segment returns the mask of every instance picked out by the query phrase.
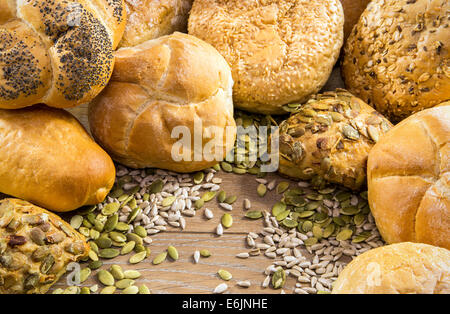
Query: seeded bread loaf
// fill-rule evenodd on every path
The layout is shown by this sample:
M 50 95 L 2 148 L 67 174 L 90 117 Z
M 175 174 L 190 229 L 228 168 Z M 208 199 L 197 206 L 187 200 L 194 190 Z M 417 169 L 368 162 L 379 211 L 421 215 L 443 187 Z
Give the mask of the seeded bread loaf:
M 107 84 L 113 69 L 114 61 L 113 51 L 118 44 L 125 28 L 126 16 L 123 0 L 54 0 L 0 0 L 0 108 L 7 109 L 23 108 L 38 103 L 45 103 L 49 106 L 63 108 L 73 107 L 91 101 Z
M 193 0 L 162 0 L 158 1 L 150 0 L 125 0 L 128 18 L 128 21 L 126 26 L 124 35 L 118 47 L 132 47 L 152 39 L 171 34 L 177 31 L 183 32 L 187 32 L 187 24 L 189 12 L 191 8 Z
M 345 18 L 344 29 L 344 39 L 347 39 L 350 34 L 352 30 L 354 25 L 357 24 L 358 20 L 370 1 L 371 0 L 340 0 L 342 4 L 344 11 Z
M 236 136 L 236 126 L 233 117 L 232 87 L 233 83 L 229 66 L 224 59 L 212 46 L 193 36 L 177 33 L 148 41 L 134 47 L 119 49 L 116 54 L 116 65 L 110 84 L 89 106 L 89 120 L 91 132 L 100 145 L 117 161 L 132 168 L 156 167 L 181 172 L 191 172 L 207 168 L 222 160 L 233 146 Z
M 394 122 L 399 121 L 418 111 L 432 107 L 442 102 L 450 99 L 450 0 L 394 0 L 390 1 L 374 0 L 368 6 L 346 43 L 342 71 L 347 89 L 358 97 L 365 101 Z
M 370 250 L 357 257 L 345 267 L 334 284 L 332 294 L 450 294 L 450 251 L 430 245 L 406 242 L 397 244 L 385 246 Z
M 115 181 L 115 168 L 111 159 L 90 137 L 85 130 L 73 116 L 64 110 L 42 106 L 35 106 L 24 109 L 10 110 L 0 109 L 0 175 L 0 192 L 6 194 L 26 200 L 50 210 L 57 211 L 67 211 L 76 209 L 84 205 L 96 204 L 104 200 Z
M 413 115 L 396 126 L 377 143 L 370 153 L 368 163 L 368 186 L 369 204 L 379 230 L 385 241 L 391 243 L 408 241 L 426 243 L 450 249 L 450 101 L 434 108 L 428 109 Z
M 65 273 L 67 265 L 71 262 L 75 262 L 88 255 L 89 247 L 83 235 L 74 230 L 71 226 L 56 215 L 22 200 L 14 199 L 2 199 L 0 203 L 0 294 L 43 294 Z
M 355 190 L 359 189 L 366 181 L 366 165 L 369 152 L 375 144 L 391 127 L 391 123 L 380 114 L 361 100 L 344 90 L 316 95 L 305 104 L 296 108 L 292 105 L 287 107 L 293 112 L 290 118 L 280 124 L 278 139 L 279 140 L 280 160 L 279 172 L 290 177 L 305 180 L 312 179 L 316 185 L 321 185 L 326 181 L 340 184 Z
M 213 45 L 225 58 L 231 67 L 233 78 L 235 82 L 233 100 L 237 107 L 248 111 L 267 114 L 283 114 L 281 106 L 293 102 L 304 102 L 313 94 L 318 92 L 326 82 L 339 55 L 343 40 L 343 31 L 344 17 L 341 3 L 337 0 L 317 0 L 313 1 L 283 0 L 260 1 L 254 0 L 231 0 L 227 1 L 211 0 L 195 0 L 189 18 L 188 29 L 189 33 Z

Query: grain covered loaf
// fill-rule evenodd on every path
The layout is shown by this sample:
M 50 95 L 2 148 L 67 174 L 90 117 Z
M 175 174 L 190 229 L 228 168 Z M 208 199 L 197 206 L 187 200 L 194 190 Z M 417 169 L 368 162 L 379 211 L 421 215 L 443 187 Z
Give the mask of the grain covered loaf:
M 14 199 L 2 199 L 0 203 L 0 294 L 44 294 L 66 271 L 66 266 L 71 262 L 75 262 L 87 256 L 89 247 L 83 235 L 74 230 L 71 226 L 56 215 L 22 200 Z
M 72 115 L 62 109 L 50 108 L 43 106 L 34 106 L 25 109 L 9 110 L 0 110 L 0 176 L 0 192 L 6 194 L 26 200 L 50 210 L 57 211 L 70 211 L 85 205 L 92 205 L 103 201 L 114 183 L 115 179 L 115 168 L 111 159 L 90 137 L 82 126 Z
M 192 172 L 210 167 L 219 161 L 212 152 L 220 153 L 222 159 L 233 146 L 236 136 L 236 126 L 233 117 L 232 87 L 233 83 L 229 66 L 221 55 L 209 44 L 193 36 L 177 33 L 149 41 L 135 47 L 119 49 L 116 54 L 117 63 L 110 84 L 89 106 L 89 121 L 92 134 L 98 142 L 116 161 L 133 168 L 153 167 L 181 172 Z M 179 148 L 180 140 L 184 141 Z
M 187 32 L 187 24 L 189 13 L 193 0 L 162 0 L 158 1 L 150 0 L 125 0 L 128 17 L 128 21 L 126 26 L 124 35 L 118 47 L 132 47 L 152 39 L 171 34 L 177 31 L 183 32 Z
M 248 111 L 267 114 L 282 114 L 281 105 L 293 102 L 304 102 L 314 93 L 318 92 L 326 82 L 338 57 L 343 41 L 343 29 L 344 17 L 341 3 L 337 0 L 318 0 L 314 1 L 282 0 L 261 1 L 253 0 L 232 0 L 228 1 L 214 0 L 195 0 L 189 18 L 188 29 L 189 33 L 200 38 L 213 45 L 225 58 L 231 67 L 233 78 L 235 82 L 233 100 L 237 107 Z
M 390 1 L 374 0 L 369 4 L 345 45 L 345 55 L 342 66 L 342 71 L 347 89 L 386 116 L 393 122 L 397 122 L 420 110 L 432 107 L 450 98 L 450 0 L 394 0 Z
M 366 182 L 366 165 L 369 152 L 375 144 L 392 126 L 390 122 L 375 110 L 358 98 L 343 90 L 316 95 L 304 105 L 298 107 L 290 106 L 293 113 L 288 119 L 280 124 L 278 139 L 279 141 L 280 161 L 279 172 L 290 177 L 305 180 L 312 179 L 315 184 L 320 186 L 327 181 L 344 185 L 349 188 L 357 190 Z
M 357 257 L 345 267 L 334 284 L 332 294 L 450 294 L 450 251 L 429 245 L 423 244 L 405 242 L 386 246 L 370 250 Z
M 123 0 L 79 0 L 75 1 L 53 0 L 0 0 L 0 108 L 9 109 L 21 108 L 44 102 L 51 107 L 67 108 L 76 106 L 90 101 L 102 90 L 107 83 L 113 70 L 114 60 L 113 52 L 122 37 L 126 22 L 126 13 Z
M 370 153 L 368 163 L 368 182 L 369 204 L 379 230 L 385 241 L 391 243 L 408 241 L 426 243 L 450 249 L 450 101 L 437 107 L 425 110 L 410 117 L 396 126 L 377 143 Z

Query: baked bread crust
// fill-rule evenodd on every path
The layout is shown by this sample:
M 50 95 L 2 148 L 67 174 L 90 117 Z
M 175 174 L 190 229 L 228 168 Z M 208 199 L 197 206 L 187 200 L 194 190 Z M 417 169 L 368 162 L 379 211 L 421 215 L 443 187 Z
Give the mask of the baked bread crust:
M 356 258 L 346 266 L 334 283 L 332 293 L 335 294 L 409 294 L 413 293 L 420 294 L 450 294 L 450 251 L 445 249 L 424 244 L 405 242 L 381 247 L 367 251 Z
M 69 113 L 60 109 L 49 108 L 44 106 L 34 106 L 26 109 L 8 110 L 0 110 L 0 169 L 0 192 L 29 201 L 53 211 L 70 211 L 85 205 L 96 204 L 104 200 L 115 181 L 115 167 L 110 157 L 95 143 L 77 120 Z
M 125 0 L 128 18 L 128 21 L 126 26 L 124 35 L 118 47 L 130 47 L 135 46 L 149 40 L 171 34 L 177 31 L 182 32 L 186 32 L 189 13 L 193 0 L 162 0 L 158 1 L 150 0 Z
M 401 122 L 380 140 L 370 153 L 368 163 L 368 187 L 369 203 L 379 231 L 386 242 L 391 243 L 410 241 L 426 243 L 450 249 L 450 101 L 440 106 L 422 111 Z
M 156 167 L 181 172 L 191 172 L 207 168 L 215 164 L 218 160 L 208 160 L 201 156 L 201 160 L 194 160 L 194 123 L 197 118 L 202 124 L 202 148 L 213 140 L 219 151 L 223 151 L 224 155 L 234 146 L 236 127 L 233 117 L 232 87 L 233 83 L 229 66 L 220 54 L 210 45 L 193 36 L 180 33 L 170 35 L 149 41 L 135 47 L 119 49 L 116 54 L 116 66 L 110 84 L 89 106 L 89 120 L 91 132 L 100 145 L 117 161 L 132 168 Z M 180 138 L 172 138 L 172 131 L 179 126 L 187 127 L 190 132 L 191 151 L 185 148 L 190 160 L 174 161 L 172 157 L 172 147 Z M 226 132 L 225 128 L 230 127 L 233 133 L 226 137 L 225 141 L 205 133 L 207 127 L 216 127 Z
M 442 102 L 450 99 L 450 31 L 449 22 L 450 2 L 446 0 L 396 0 L 392 1 L 374 0 L 368 6 L 346 43 L 342 71 L 347 89 L 354 94 L 373 106 L 392 121 L 397 122 L 420 110 L 432 107 Z
M 337 0 L 318 0 L 314 1 L 280 0 L 263 1 L 251 0 L 195 0 L 189 18 L 188 29 L 189 33 L 200 38 L 213 45 L 225 58 L 230 65 L 235 83 L 233 99 L 236 107 L 253 112 L 268 114 L 283 114 L 282 105 L 294 102 L 304 102 L 313 94 L 318 92 L 326 82 L 339 55 L 343 40 L 343 29 L 344 17 L 341 3 Z
M 67 265 L 71 262 L 75 262 L 87 256 L 89 251 L 89 247 L 84 236 L 80 234 L 58 216 L 25 201 L 14 199 L 2 199 L 0 203 L 0 294 L 44 294 L 65 273 Z
M 326 181 L 341 184 L 351 189 L 358 190 L 366 181 L 366 165 L 369 152 L 382 135 L 388 131 L 393 125 L 380 114 L 361 100 L 344 90 L 339 90 L 335 92 L 329 92 L 315 96 L 302 106 L 288 119 L 280 124 L 279 134 L 280 160 L 279 172 L 290 177 L 306 180 L 313 179 L 313 183 L 320 185 Z
M 352 30 L 354 25 L 357 24 L 358 20 L 370 1 L 371 0 L 340 0 L 342 4 L 344 12 L 345 17 L 344 30 L 344 40 L 346 40 L 350 34 Z
M 52 107 L 65 108 L 73 107 L 91 101 L 106 85 L 112 72 L 114 64 L 113 51 L 118 44 L 125 29 L 126 15 L 123 0 L 23 0 L 0 0 L 0 61 L 0 108 L 7 109 L 23 108 L 38 103 L 44 103 Z

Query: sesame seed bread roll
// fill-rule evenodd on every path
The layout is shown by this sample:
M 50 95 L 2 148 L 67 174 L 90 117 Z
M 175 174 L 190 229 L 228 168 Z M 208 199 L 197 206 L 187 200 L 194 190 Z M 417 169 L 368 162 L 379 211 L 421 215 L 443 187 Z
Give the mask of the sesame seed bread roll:
M 132 47 L 152 39 L 171 34 L 177 31 L 182 32 L 186 32 L 189 13 L 194 0 L 161 0 L 157 1 L 151 0 L 125 0 L 128 20 L 123 37 L 118 47 Z
M 369 153 L 368 164 L 368 198 L 372 214 L 375 219 L 377 226 L 384 240 L 389 243 L 406 242 L 421 242 L 450 249 L 450 101 L 439 106 L 419 112 L 404 120 L 382 137 Z
M 13 110 L 0 109 L 0 175 L 0 192 L 25 200 L 53 211 L 62 212 L 73 210 L 85 205 L 92 205 L 102 202 L 114 184 L 115 178 L 115 167 L 110 157 L 94 142 L 81 125 L 72 115 L 64 110 L 37 105 L 29 108 Z
M 345 267 L 334 284 L 332 294 L 450 294 L 450 251 L 445 249 L 424 244 L 406 242 L 385 246 L 370 250 L 358 256 Z
M 282 106 L 289 103 L 306 101 L 311 95 L 318 92 L 325 84 L 339 55 L 343 40 L 343 32 L 344 16 L 342 6 L 339 0 L 317 0 L 313 1 L 285 0 L 258 1 L 254 0 L 195 0 L 190 13 L 188 28 L 189 33 L 213 45 L 225 58 L 231 67 L 234 81 L 233 100 L 237 107 L 248 111 L 266 114 L 283 114 Z
M 90 101 L 105 87 L 111 75 L 114 64 L 113 51 L 118 44 L 125 30 L 126 16 L 123 0 L 55 0 L 0 0 L 0 108 L 7 109 L 23 108 L 38 103 L 44 103 L 52 107 L 65 108 L 73 107 Z
M 398 122 L 416 112 L 436 105 L 450 99 L 450 0 L 374 0 L 368 5 L 347 41 L 344 50 L 344 57 L 342 67 L 342 71 L 347 89 L 383 114 L 393 122 Z
M 222 56 L 209 44 L 193 36 L 176 32 L 176 33 L 145 42 L 137 46 L 116 50 L 116 65 L 111 81 L 102 93 L 89 106 L 89 119 L 90 129 L 95 139 L 116 161 L 133 168 L 143 168 L 152 167 L 181 172 L 191 172 L 205 169 L 212 166 L 223 159 L 233 146 L 236 136 L 236 126 L 233 116 L 232 88 L 233 84 L 230 68 Z M 222 154 L 220 160 L 210 154 L 207 146 Z M 185 140 L 183 147 L 173 153 L 174 146 L 181 140 Z M 187 158 L 178 159 L 181 150 Z M 183 132 L 183 136 L 179 135 L 177 129 Z M 223 131 L 223 136 L 218 132 Z

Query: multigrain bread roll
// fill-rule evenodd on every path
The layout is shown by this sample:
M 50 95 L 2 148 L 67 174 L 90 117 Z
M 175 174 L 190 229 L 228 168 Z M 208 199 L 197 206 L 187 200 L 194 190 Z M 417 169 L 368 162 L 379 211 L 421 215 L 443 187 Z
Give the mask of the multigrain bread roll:
M 292 106 L 293 113 L 290 118 L 280 124 L 279 133 L 279 141 L 280 161 L 279 172 L 287 176 L 304 180 L 312 179 L 314 184 L 319 186 L 327 181 L 343 185 L 351 189 L 358 190 L 366 181 L 366 165 L 369 152 L 375 144 L 392 126 L 390 122 L 375 110 L 358 98 L 343 90 L 339 90 L 335 92 L 328 92 L 314 96 L 308 102 L 297 109 Z
M 89 120 L 91 132 L 100 145 L 117 161 L 127 166 L 135 168 L 155 167 L 180 172 L 191 172 L 209 167 L 220 161 L 233 146 L 235 141 L 236 127 L 233 117 L 232 87 L 233 83 L 229 66 L 220 54 L 210 45 L 193 36 L 180 33 L 175 34 L 148 41 L 135 47 L 119 49 L 116 54 L 116 66 L 110 84 L 89 106 Z M 215 128 L 216 133 L 208 134 L 208 129 L 214 132 Z M 209 153 L 217 152 L 219 157 Z M 177 145 L 183 141 L 182 147 Z
M 189 13 L 193 0 L 161 0 L 157 1 L 151 0 L 125 0 L 128 17 L 128 21 L 126 26 L 124 35 L 118 47 L 132 47 L 152 39 L 171 34 L 177 31 L 183 32 L 187 32 L 187 24 Z
M 14 199 L 2 199 L 0 203 L 0 294 L 43 294 L 65 273 L 67 265 L 71 262 L 75 262 L 88 255 L 89 247 L 84 237 L 58 216 L 25 201 Z
M 367 6 L 370 0 L 340 0 L 342 4 L 344 11 L 345 18 L 344 29 L 344 39 L 347 39 L 351 32 L 354 26 L 358 21 L 361 15 Z
M 38 103 L 45 103 L 49 106 L 63 108 L 73 107 L 91 101 L 107 84 L 113 69 L 114 61 L 113 51 L 118 44 L 125 28 L 126 16 L 123 0 L 6 0 L 0 0 L 0 108 L 7 109 L 23 108 Z
M 0 110 L 0 176 L 0 192 L 26 200 L 50 210 L 61 212 L 73 210 L 82 206 L 96 204 L 104 200 L 115 181 L 115 168 L 111 159 L 90 137 L 78 121 L 66 111 L 42 106 L 34 106 L 26 109 L 8 110 Z
M 365 101 L 394 122 L 399 121 L 418 111 L 432 107 L 442 102 L 450 99 L 450 29 L 449 24 L 450 0 L 394 0 L 390 1 L 374 0 L 368 6 L 346 43 L 342 71 L 347 89 L 351 92 Z
M 391 243 L 408 241 L 426 243 L 450 249 L 450 101 L 440 106 L 420 112 L 401 122 L 380 140 L 370 152 L 368 162 L 368 190 L 369 204 L 379 230 L 385 241 Z
M 406 242 L 377 248 L 368 251 L 357 257 L 345 267 L 334 284 L 332 294 L 450 294 L 450 251 L 430 245 Z
M 337 0 L 319 0 L 313 1 L 283 0 L 260 1 L 254 0 L 195 0 L 190 14 L 188 26 L 189 33 L 213 45 L 225 58 L 231 67 L 233 78 L 235 82 L 233 99 L 236 107 L 250 111 L 267 114 L 283 114 L 282 106 L 288 103 L 305 101 L 313 94 L 319 91 L 326 82 L 339 55 L 343 40 L 343 29 L 344 17 L 341 3 Z

